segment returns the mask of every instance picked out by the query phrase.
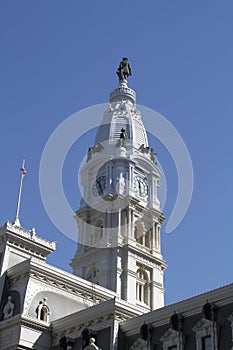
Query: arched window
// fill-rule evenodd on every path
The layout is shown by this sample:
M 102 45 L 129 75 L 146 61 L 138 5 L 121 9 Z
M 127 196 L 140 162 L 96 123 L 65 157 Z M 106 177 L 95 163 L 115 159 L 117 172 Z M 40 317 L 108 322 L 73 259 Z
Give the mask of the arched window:
M 103 232 L 104 228 L 103 224 L 103 220 L 99 219 L 95 224 L 94 226 L 95 226 L 92 233 L 92 240 L 91 244 L 95 246 L 95 245 L 99 245 L 98 244 L 103 238 Z
M 134 231 L 134 236 L 137 242 L 141 244 L 143 244 L 144 236 L 143 238 L 144 234 L 144 231 L 142 223 L 138 220 L 135 222 Z
M 148 248 L 151 248 L 151 230 L 148 230 L 146 233 L 145 230 L 142 223 L 138 220 L 135 222 L 134 231 L 134 236 L 137 242 L 144 246 Z
M 147 248 L 151 248 L 151 230 L 148 230 L 145 235 L 145 245 Z
M 47 304 L 47 298 L 43 298 L 43 301 L 40 301 L 38 306 L 36 310 L 37 318 L 38 319 L 46 322 L 50 322 L 49 321 L 50 310 Z
M 137 270 L 137 274 L 136 291 L 136 297 L 138 301 L 143 303 L 147 304 L 149 303 L 149 299 L 148 282 L 149 281 L 148 277 L 148 273 L 141 267 Z

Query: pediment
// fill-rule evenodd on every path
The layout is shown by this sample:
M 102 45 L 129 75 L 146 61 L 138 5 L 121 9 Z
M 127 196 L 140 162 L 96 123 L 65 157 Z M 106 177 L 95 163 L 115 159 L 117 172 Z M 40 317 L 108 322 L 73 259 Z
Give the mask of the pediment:
M 171 328 L 169 328 L 160 339 L 163 342 L 165 342 L 171 339 L 173 339 L 177 337 L 179 337 L 179 332 Z
M 193 327 L 193 331 L 197 333 L 203 330 L 203 329 L 207 329 L 211 327 L 213 327 L 213 323 L 212 321 L 205 318 L 203 318 Z
M 146 340 L 141 339 L 143 338 L 138 338 L 135 343 L 131 346 L 129 350 L 147 350 L 147 345 L 148 345 Z

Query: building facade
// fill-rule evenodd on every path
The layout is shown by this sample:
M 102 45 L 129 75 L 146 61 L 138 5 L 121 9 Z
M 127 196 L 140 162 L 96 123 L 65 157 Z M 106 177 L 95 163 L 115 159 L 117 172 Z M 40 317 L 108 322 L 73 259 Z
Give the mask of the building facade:
M 229 285 L 172 305 L 164 306 L 164 273 L 166 265 L 161 252 L 160 230 L 164 219 L 157 193 L 160 182 L 161 174 L 154 151 L 148 143 L 147 135 L 140 112 L 137 108 L 135 91 L 128 87 L 126 79 L 131 72 L 129 61 L 125 57 L 118 68 L 119 86 L 110 93 L 109 104 L 97 133 L 93 146 L 88 149 L 86 162 L 81 171 L 80 177 L 84 190 L 80 205 L 75 215 L 78 228 L 78 245 L 76 253 L 71 262 L 73 275 L 46 263 L 46 257 L 56 249 L 55 244 L 37 236 L 35 230 L 25 230 L 18 221 L 14 223 L 7 222 L 0 230 L 0 350 L 67 350 L 96 349 L 109 350 L 126 349 L 202 350 L 233 349 L 233 285 Z

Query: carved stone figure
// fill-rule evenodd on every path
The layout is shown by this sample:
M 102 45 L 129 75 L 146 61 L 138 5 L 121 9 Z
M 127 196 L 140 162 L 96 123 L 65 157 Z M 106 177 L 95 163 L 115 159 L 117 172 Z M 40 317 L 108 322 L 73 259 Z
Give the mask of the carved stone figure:
M 12 297 L 10 296 L 8 296 L 8 301 L 4 307 L 3 309 L 4 319 L 4 320 L 7 319 L 11 318 L 13 316 L 13 312 L 15 307 L 14 303 L 12 301 Z
M 139 147 L 139 151 L 141 151 L 143 153 L 147 153 L 147 155 L 149 151 L 149 147 L 145 147 L 145 145 L 143 144 Z
M 155 149 L 151 148 L 150 153 L 151 160 L 156 164 L 157 164 L 157 163 L 154 150 Z
M 123 173 L 120 173 L 120 178 L 119 178 L 117 183 L 116 188 L 118 194 L 123 194 L 125 189 L 125 181 L 123 175 Z
M 92 149 L 90 146 L 87 153 L 87 163 L 91 158 L 92 153 Z
M 118 76 L 120 81 L 125 79 L 130 75 L 132 74 L 131 69 L 130 62 L 129 64 L 128 58 L 124 57 L 120 63 L 118 68 L 117 72 L 116 72 Z
M 99 143 L 98 144 L 94 146 L 92 150 L 94 152 L 92 153 L 100 152 L 104 149 L 103 145 Z
M 94 338 L 90 338 L 89 344 L 88 346 L 83 349 L 85 350 L 102 350 L 95 344 L 95 340 Z

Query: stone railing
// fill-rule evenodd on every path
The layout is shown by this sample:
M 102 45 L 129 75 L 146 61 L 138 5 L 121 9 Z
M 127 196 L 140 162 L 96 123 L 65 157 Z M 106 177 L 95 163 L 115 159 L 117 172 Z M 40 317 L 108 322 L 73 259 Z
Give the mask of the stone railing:
M 27 230 L 24 228 L 23 227 L 14 225 L 9 222 L 8 221 L 5 225 L 6 229 L 12 232 L 16 233 L 22 237 L 26 238 L 42 245 L 44 245 L 48 247 L 53 250 L 57 249 L 56 248 L 56 242 L 51 242 L 44 239 L 36 235 L 36 233 L 35 229 L 29 230 Z

